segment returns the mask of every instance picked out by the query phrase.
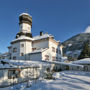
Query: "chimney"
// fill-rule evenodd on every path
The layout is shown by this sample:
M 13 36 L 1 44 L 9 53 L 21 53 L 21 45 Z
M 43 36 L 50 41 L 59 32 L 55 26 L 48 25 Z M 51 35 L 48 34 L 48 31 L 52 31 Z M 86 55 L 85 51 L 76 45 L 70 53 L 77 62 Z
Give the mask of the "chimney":
M 40 36 L 44 35 L 43 34 L 43 31 L 40 31 Z

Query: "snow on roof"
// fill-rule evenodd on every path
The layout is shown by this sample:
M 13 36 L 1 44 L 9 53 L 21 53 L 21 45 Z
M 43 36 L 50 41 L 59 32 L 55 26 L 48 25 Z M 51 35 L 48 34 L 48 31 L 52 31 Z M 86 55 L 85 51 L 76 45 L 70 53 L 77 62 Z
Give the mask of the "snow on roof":
M 39 67 L 40 66 L 40 62 L 33 61 L 21 60 L 0 60 L 1 61 L 5 62 L 7 64 L 2 65 L 4 64 L 0 64 L 0 68 L 8 68 L 21 67 Z
M 84 59 L 79 60 L 72 62 L 75 64 L 87 64 L 88 65 L 89 64 L 90 66 L 90 58 L 86 58 Z
M 16 65 L 12 65 L 9 61 L 10 60 L 0 60 L 0 69 L 5 68 L 16 68 L 17 66 Z
M 15 65 L 18 65 L 20 67 L 28 67 L 26 66 L 35 67 L 39 67 L 40 64 L 37 62 L 28 61 L 22 60 L 11 60 L 9 61 Z
M 23 35 L 18 38 L 12 41 L 13 42 L 20 40 L 25 40 L 23 39 L 28 40 L 34 40 L 31 38 Z
M 32 17 L 30 14 L 26 13 L 22 13 L 18 16 L 27 15 L 29 16 Z
M 42 36 L 38 35 L 33 37 L 33 38 L 28 37 L 23 35 L 18 38 L 13 40 L 11 43 L 19 40 L 29 40 L 34 41 L 44 39 L 50 37 L 55 37 L 53 35 L 49 34 L 43 34 Z M 61 41 L 57 41 L 54 39 L 56 42 L 60 42 Z
M 39 36 L 34 36 L 33 39 L 35 40 L 39 40 L 44 38 L 53 37 L 51 34 L 43 34 L 42 36 L 38 35 Z
M 44 61 L 42 62 L 46 62 L 54 64 L 66 65 L 71 66 L 78 66 L 83 67 L 83 65 L 79 65 L 70 63 L 61 62 L 57 61 Z
M 35 40 L 39 40 L 44 38 L 53 37 L 51 34 L 45 34 L 41 36 L 39 35 L 32 38 L 28 37 L 24 35 L 23 35 L 18 38 L 13 40 L 12 42 L 14 42 L 20 40 L 25 40 L 23 39 L 27 40 L 31 40 L 34 41 Z
M 0 63 L 0 69 L 5 68 L 16 68 L 18 66 L 8 64 L 4 64 L 6 65 Z

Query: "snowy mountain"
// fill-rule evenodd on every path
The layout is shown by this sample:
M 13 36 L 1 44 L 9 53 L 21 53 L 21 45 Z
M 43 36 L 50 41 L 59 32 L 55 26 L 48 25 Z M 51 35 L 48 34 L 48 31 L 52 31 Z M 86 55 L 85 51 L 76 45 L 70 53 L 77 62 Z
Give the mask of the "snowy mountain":
M 90 42 L 90 33 L 81 33 L 79 34 L 74 36 L 67 40 L 62 43 L 64 46 L 64 54 L 68 55 L 66 56 L 70 56 L 76 58 L 78 57 L 78 56 L 81 52 L 85 42 L 88 41 Z

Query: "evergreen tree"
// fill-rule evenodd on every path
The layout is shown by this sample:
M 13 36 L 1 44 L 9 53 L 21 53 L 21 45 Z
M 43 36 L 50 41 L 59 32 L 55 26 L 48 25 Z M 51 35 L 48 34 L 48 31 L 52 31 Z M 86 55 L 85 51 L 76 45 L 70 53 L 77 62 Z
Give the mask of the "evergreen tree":
M 89 58 L 90 58 L 90 41 L 88 41 L 84 43 L 83 49 L 81 53 L 78 58 L 78 59 Z

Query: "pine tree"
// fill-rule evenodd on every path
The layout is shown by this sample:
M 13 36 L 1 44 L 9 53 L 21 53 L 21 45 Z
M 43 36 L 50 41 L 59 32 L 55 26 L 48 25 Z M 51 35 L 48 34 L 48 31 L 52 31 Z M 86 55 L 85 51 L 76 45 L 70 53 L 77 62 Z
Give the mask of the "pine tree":
M 89 58 L 90 58 L 90 41 L 88 41 L 84 43 L 84 46 L 82 51 L 78 58 L 78 59 Z

